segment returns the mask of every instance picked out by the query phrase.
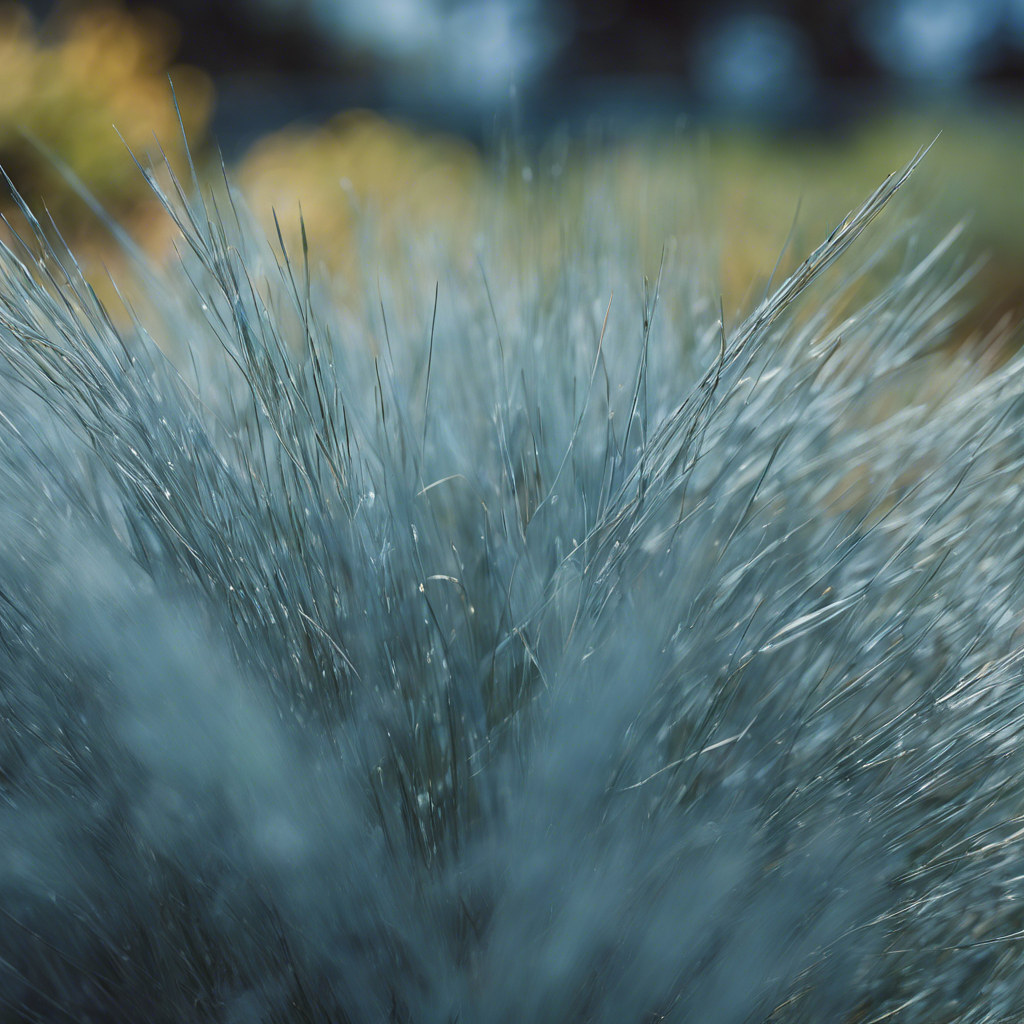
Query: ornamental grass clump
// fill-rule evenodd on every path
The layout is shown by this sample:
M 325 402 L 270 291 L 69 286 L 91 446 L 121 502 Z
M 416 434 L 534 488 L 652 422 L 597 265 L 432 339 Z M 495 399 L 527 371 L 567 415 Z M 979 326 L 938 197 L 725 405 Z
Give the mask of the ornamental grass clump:
M 36 234 L 0 252 L 0 1000 L 5 1021 L 345 1022 L 1010 1021 L 1024 1014 L 1022 572 L 1024 364 L 1016 357 L 994 369 L 952 362 L 944 347 L 965 278 L 957 232 L 928 254 L 880 213 L 914 166 L 890 177 L 740 323 L 724 323 L 677 244 L 646 280 L 611 208 L 600 209 L 541 281 L 503 264 L 500 220 L 483 230 L 472 262 L 425 244 L 381 272 L 381 286 L 343 309 L 307 268 L 308 223 L 295 250 L 263 243 L 232 194 L 177 187 L 160 195 L 182 234 L 180 267 L 150 272 L 160 323 L 117 327 L 66 254 L 22 211 Z M 149 338 L 155 329 L 176 339 L 170 359 Z

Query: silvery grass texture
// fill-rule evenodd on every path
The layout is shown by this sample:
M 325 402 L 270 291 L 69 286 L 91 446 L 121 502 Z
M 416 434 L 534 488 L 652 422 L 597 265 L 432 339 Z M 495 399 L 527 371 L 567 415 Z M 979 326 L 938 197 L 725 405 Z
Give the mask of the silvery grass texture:
M 1024 1012 L 1022 570 L 1024 364 L 1016 357 L 992 374 L 966 374 L 926 401 L 888 401 L 901 388 L 920 395 L 953 320 L 963 269 L 956 234 L 919 259 L 893 224 L 873 230 L 833 268 L 908 177 L 911 166 L 888 180 L 741 323 L 727 328 L 694 294 L 692 266 L 669 250 L 659 277 L 641 284 L 608 208 L 590 246 L 569 248 L 544 280 L 515 279 L 486 240 L 470 270 L 434 254 L 445 276 L 371 294 L 363 308 L 335 308 L 299 253 L 264 247 L 232 197 L 172 185 L 162 198 L 182 229 L 181 264 L 150 285 L 182 358 L 166 359 L 140 322 L 116 327 L 67 255 L 36 234 L 0 250 L 0 1004 L 8 1022 L 491 1022 L 1013 1021 Z M 891 250 L 904 260 L 880 285 L 876 271 Z

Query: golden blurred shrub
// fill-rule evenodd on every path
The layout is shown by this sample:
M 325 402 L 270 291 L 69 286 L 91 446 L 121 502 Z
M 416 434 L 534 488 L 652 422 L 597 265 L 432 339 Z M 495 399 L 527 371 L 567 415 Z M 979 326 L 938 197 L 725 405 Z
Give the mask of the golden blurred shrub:
M 360 255 L 394 252 L 414 236 L 421 239 L 433 232 L 447 235 L 470 232 L 478 214 L 484 177 L 480 157 L 470 144 L 451 137 L 425 135 L 366 111 L 352 110 L 338 115 L 321 127 L 293 126 L 272 134 L 257 142 L 238 169 L 237 177 L 251 208 L 272 236 L 276 231 L 272 217 L 276 212 L 286 243 L 294 252 L 300 244 L 299 207 L 312 248 L 311 261 L 324 263 L 329 270 L 343 279 L 360 264 Z
M 170 73 L 188 137 L 194 146 L 202 139 L 211 113 L 213 92 L 209 79 L 199 70 L 170 64 L 178 43 L 175 23 L 155 12 L 135 16 L 114 5 L 65 7 L 39 28 L 17 4 L 0 5 L 0 162 L 30 205 L 39 210 L 43 200 L 62 230 L 76 236 L 95 222 L 52 162 L 31 140 L 36 138 L 72 170 L 92 194 L 122 221 L 148 220 L 153 198 L 124 145 L 140 156 L 155 148 L 154 135 L 179 173 L 186 167 L 180 128 L 167 78 Z

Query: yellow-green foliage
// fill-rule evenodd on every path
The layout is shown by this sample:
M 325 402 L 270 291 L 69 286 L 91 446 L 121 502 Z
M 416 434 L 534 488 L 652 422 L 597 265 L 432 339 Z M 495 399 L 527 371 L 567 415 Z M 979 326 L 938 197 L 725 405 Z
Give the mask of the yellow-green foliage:
M 800 203 L 795 245 L 780 270 L 801 253 L 801 240 L 818 238 L 827 227 L 837 224 L 871 183 L 901 164 L 908 150 L 937 139 L 907 198 L 911 212 L 918 214 L 923 245 L 935 241 L 961 218 L 970 217 L 968 253 L 988 255 L 988 261 L 978 279 L 981 302 L 974 319 L 987 312 L 989 321 L 1024 301 L 1024 149 L 1019 128 L 1021 112 L 949 107 L 873 119 L 850 134 L 828 139 L 813 137 L 781 139 L 750 133 L 718 134 L 708 148 L 708 177 L 714 181 L 717 196 L 714 222 L 721 236 L 723 289 L 739 305 L 753 282 L 770 273 Z
M 205 75 L 195 69 L 170 65 L 176 45 L 174 24 L 155 14 L 134 16 L 115 6 L 68 9 L 40 27 L 17 5 L 0 6 L 0 162 L 31 206 L 44 201 L 62 229 L 76 233 L 76 223 L 87 214 L 51 161 L 27 136 L 38 139 L 72 169 L 93 195 L 120 218 L 134 219 L 153 206 L 151 193 L 125 149 L 125 142 L 136 154 L 154 148 L 154 133 L 179 171 L 184 167 L 184 148 L 167 78 L 170 71 L 187 133 L 194 144 L 201 139 L 210 114 L 213 88 Z

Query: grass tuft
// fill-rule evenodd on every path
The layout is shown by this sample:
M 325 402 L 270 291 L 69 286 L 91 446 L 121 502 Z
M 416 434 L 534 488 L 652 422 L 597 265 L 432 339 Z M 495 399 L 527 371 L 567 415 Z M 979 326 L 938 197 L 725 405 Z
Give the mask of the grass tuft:
M 0 1001 L 5 1021 L 330 1022 L 1009 1021 L 1024 1014 L 1021 797 L 1024 364 L 1015 356 L 993 373 L 949 363 L 943 352 L 964 280 L 956 235 L 879 283 L 878 268 L 901 243 L 892 226 L 869 248 L 861 238 L 923 154 L 887 180 L 741 322 L 728 326 L 700 292 L 685 247 L 666 246 L 657 278 L 638 280 L 638 259 L 606 208 L 541 276 L 508 273 L 498 217 L 470 261 L 425 245 L 359 302 L 340 307 L 310 269 L 306 224 L 299 252 L 260 240 L 236 196 L 144 172 L 180 231 L 180 265 L 153 274 L 158 324 L 116 322 L 23 203 L 31 236 L 0 248 Z M 170 359 L 150 339 L 151 331 L 176 342 Z

